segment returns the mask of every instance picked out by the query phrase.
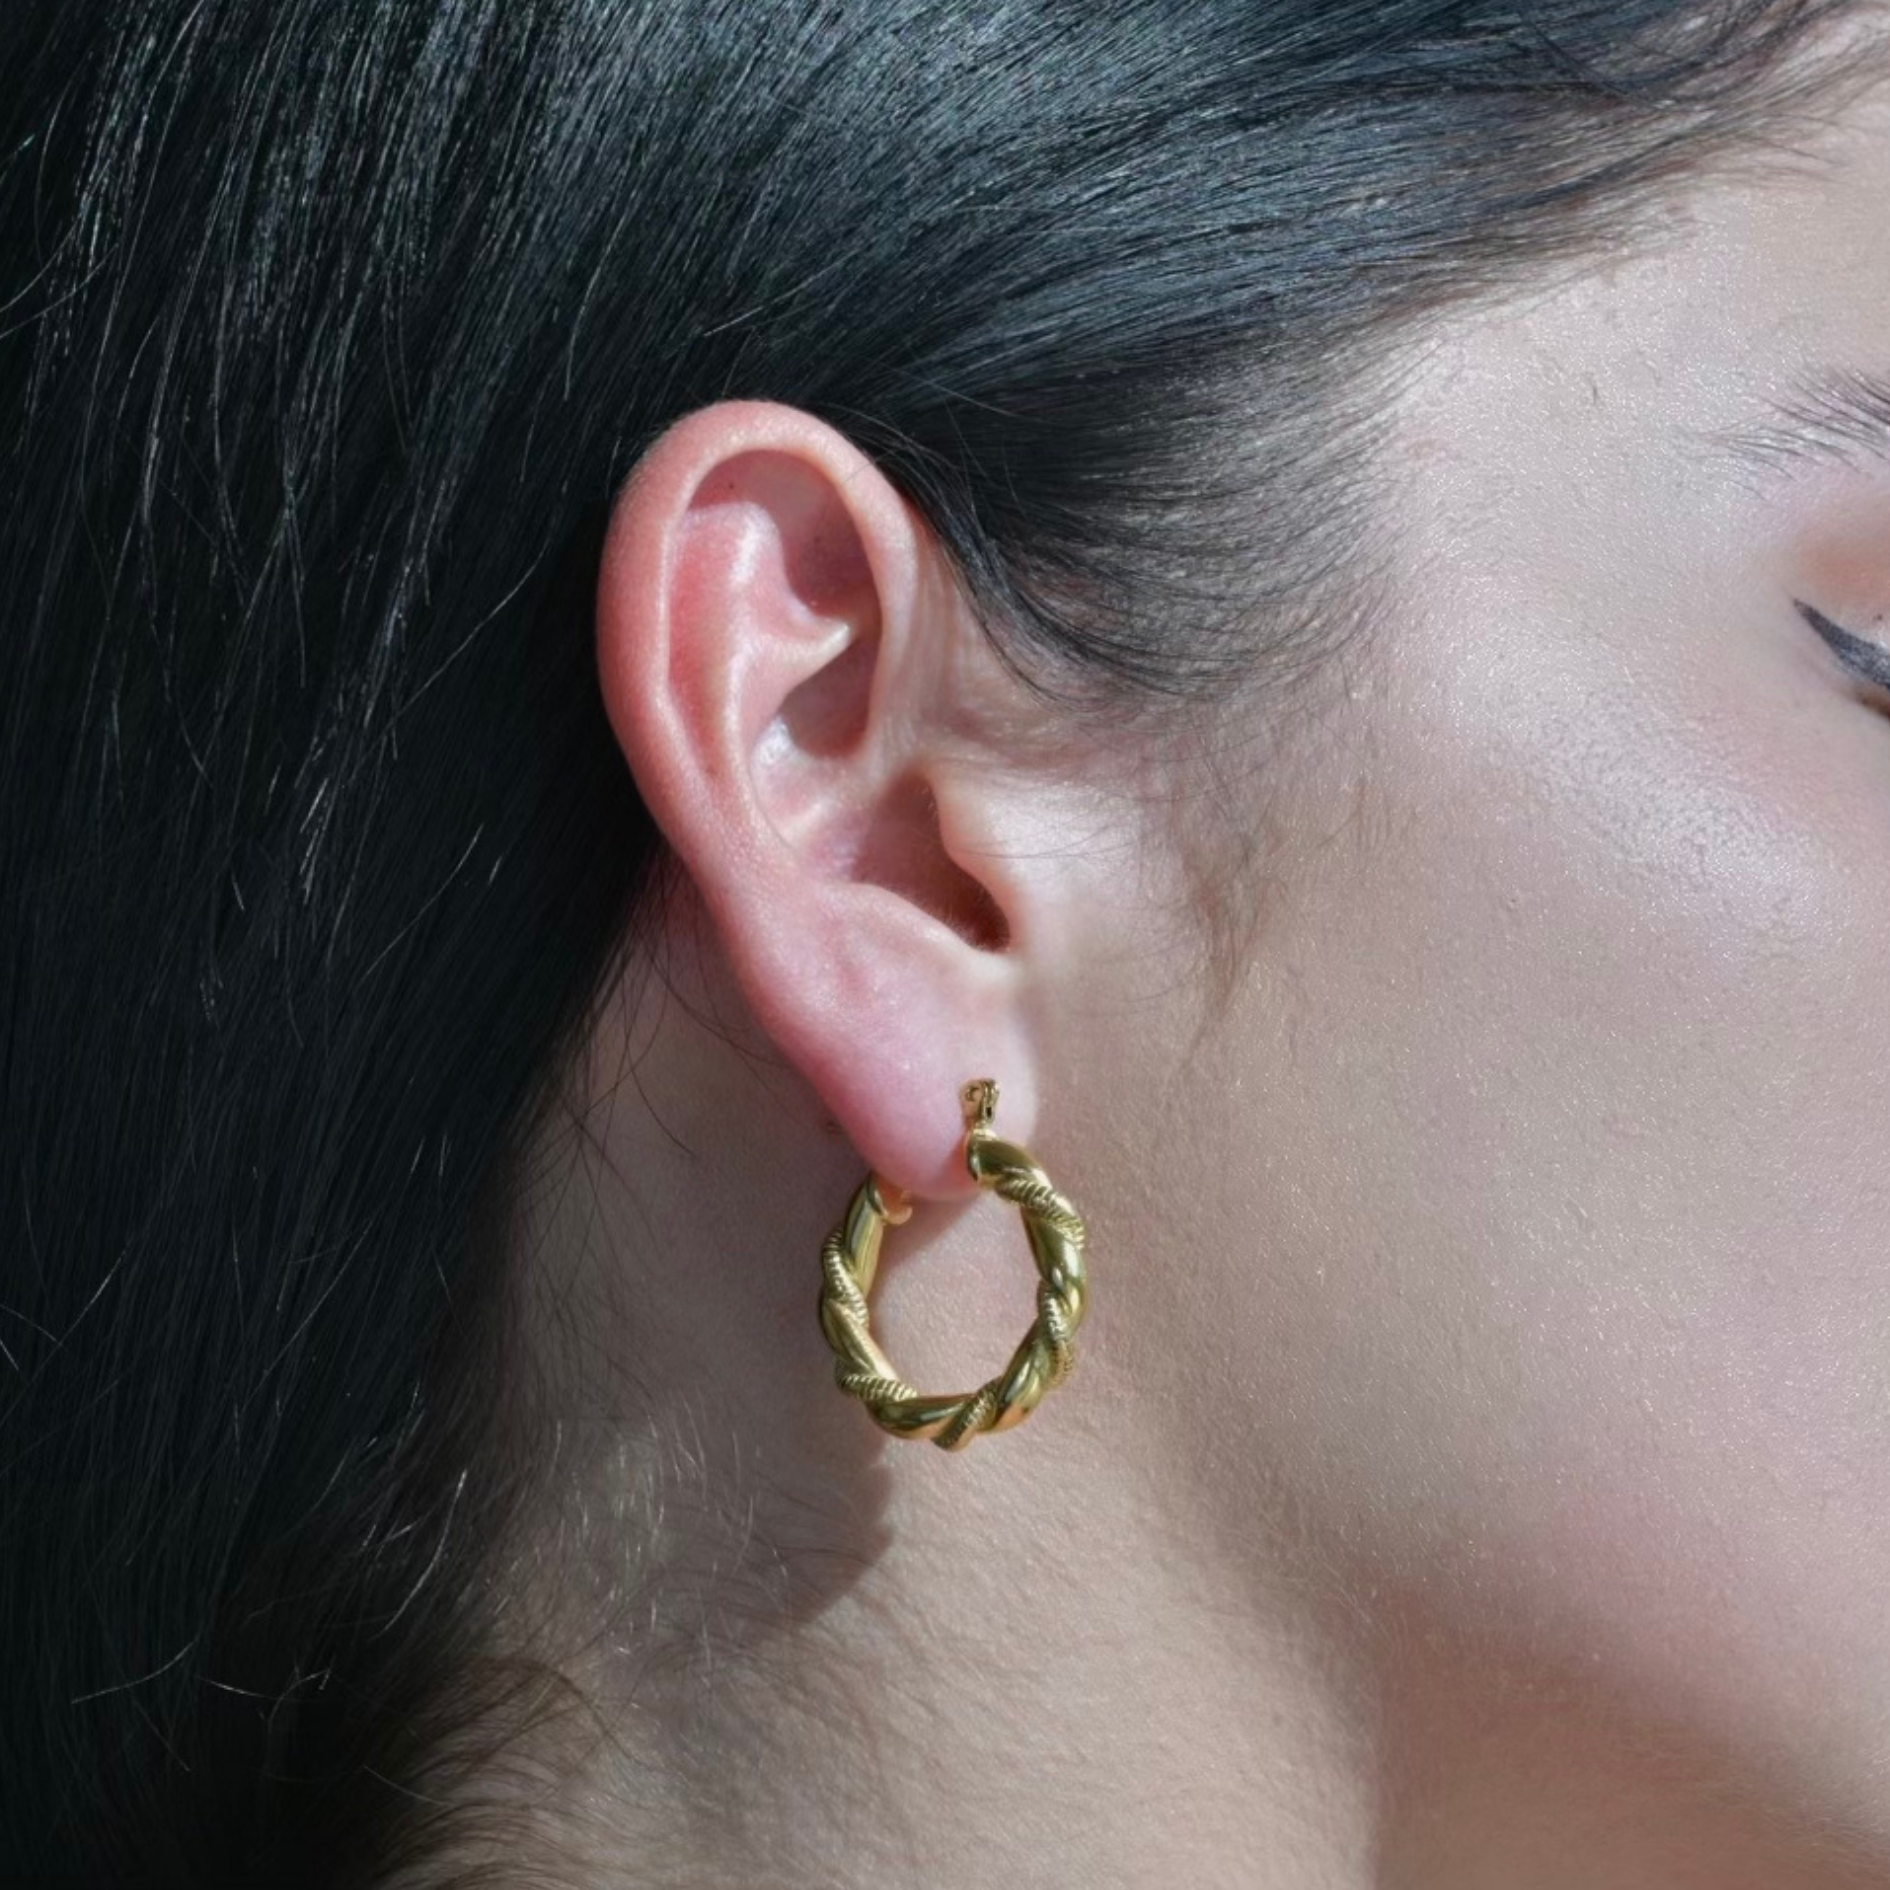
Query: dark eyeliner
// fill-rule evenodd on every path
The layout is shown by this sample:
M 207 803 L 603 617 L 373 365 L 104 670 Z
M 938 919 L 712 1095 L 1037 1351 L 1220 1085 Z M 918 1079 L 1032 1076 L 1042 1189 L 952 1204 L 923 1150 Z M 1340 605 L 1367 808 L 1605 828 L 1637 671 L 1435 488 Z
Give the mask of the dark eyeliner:
M 1794 600 L 1798 610 L 1847 666 L 1882 687 L 1890 690 L 1890 651 L 1869 640 L 1858 637 L 1843 629 L 1803 600 Z

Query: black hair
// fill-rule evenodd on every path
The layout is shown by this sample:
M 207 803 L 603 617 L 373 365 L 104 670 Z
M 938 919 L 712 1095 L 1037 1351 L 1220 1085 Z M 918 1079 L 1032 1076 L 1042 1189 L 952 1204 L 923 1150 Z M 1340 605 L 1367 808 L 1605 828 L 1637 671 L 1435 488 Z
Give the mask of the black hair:
M 1071 715 L 1192 709 L 1327 661 L 1367 536 L 1360 435 L 1375 341 L 1523 267 L 1617 239 L 1662 184 L 1762 133 L 1792 95 L 1793 52 L 1839 0 L 1535 0 L 536 0 L 9 0 L 0 15 L 0 369 L 9 453 L 0 568 L 0 1461 L 0 1876 L 189 1884 L 377 1882 L 447 1840 L 429 1765 L 491 1702 L 475 1689 L 490 1569 L 532 1470 L 508 1411 L 507 1236 L 523 1150 L 634 935 L 665 855 L 600 709 L 590 613 L 608 506 L 642 449 L 677 415 L 730 394 L 792 402 L 847 431 L 921 510 L 1018 673 Z

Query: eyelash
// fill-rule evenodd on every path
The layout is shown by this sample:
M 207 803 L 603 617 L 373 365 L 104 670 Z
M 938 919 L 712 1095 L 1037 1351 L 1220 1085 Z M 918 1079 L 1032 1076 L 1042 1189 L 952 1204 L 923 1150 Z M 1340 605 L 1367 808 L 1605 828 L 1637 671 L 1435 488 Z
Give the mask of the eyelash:
M 1890 651 L 1875 643 L 1846 631 L 1803 600 L 1794 600 L 1800 613 L 1851 670 L 1886 690 L 1890 690 Z

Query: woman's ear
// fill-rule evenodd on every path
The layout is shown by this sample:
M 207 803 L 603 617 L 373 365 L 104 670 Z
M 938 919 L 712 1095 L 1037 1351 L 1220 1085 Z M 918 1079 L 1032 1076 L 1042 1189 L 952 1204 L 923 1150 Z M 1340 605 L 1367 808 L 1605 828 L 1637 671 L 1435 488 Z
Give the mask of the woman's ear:
M 730 401 L 689 414 L 651 446 L 615 501 L 600 572 L 597 658 L 607 713 L 645 801 L 698 890 L 749 1008 L 821 1097 L 864 1160 L 895 1185 L 939 1196 L 973 1191 L 960 1159 L 960 1085 L 982 1075 L 1000 1082 L 1002 1133 L 1025 1140 L 1035 1123 L 1038 1062 L 1025 1024 L 1032 941 L 1059 931 L 1033 922 L 1055 879 L 1051 853 L 1018 844 L 1031 820 L 1026 776 L 982 738 L 976 699 L 997 666 L 933 537 L 873 462 L 829 425 L 785 405 Z

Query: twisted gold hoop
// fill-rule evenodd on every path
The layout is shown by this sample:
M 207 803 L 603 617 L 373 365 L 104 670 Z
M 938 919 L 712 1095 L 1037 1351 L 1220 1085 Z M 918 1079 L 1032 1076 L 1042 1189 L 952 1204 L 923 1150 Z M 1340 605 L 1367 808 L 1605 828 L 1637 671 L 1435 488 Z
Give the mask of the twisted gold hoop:
M 912 1206 L 905 1192 L 870 1172 L 822 1249 L 821 1327 L 836 1355 L 836 1382 L 859 1399 L 882 1428 L 905 1438 L 928 1438 L 942 1448 L 955 1451 L 980 1432 L 1013 1428 L 1073 1369 L 1073 1336 L 1086 1308 L 1085 1222 L 1025 1149 L 997 1138 L 991 1126 L 999 1094 L 995 1080 L 978 1079 L 960 1090 L 967 1133 L 964 1157 L 973 1179 L 1019 1208 L 1039 1275 L 1036 1318 L 1004 1370 L 974 1392 L 957 1396 L 922 1395 L 899 1377 L 870 1333 L 867 1299 L 876 1273 L 883 1230 L 908 1220 Z

